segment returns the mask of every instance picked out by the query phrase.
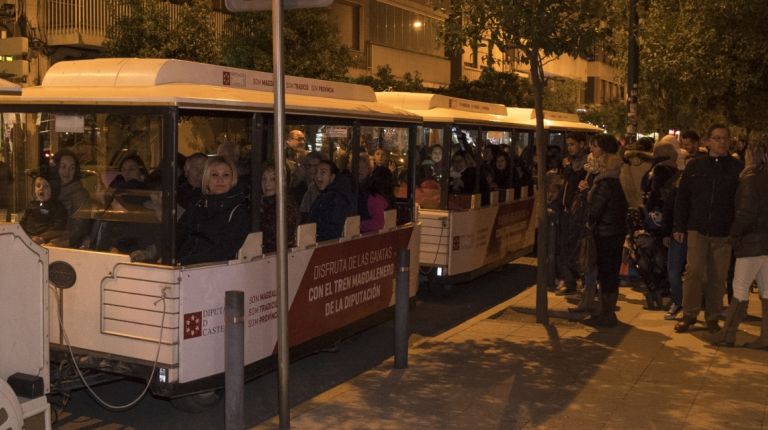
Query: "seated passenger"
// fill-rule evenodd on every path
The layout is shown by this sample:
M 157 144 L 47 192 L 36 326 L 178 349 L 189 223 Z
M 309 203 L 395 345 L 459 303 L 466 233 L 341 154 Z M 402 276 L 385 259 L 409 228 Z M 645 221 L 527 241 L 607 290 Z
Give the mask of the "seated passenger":
M 358 203 L 361 220 L 360 229 L 362 233 L 380 230 L 384 227 L 384 211 L 394 207 L 393 184 L 392 174 L 387 167 L 375 167 L 367 182 L 367 187 L 362 193 Z
M 415 190 L 415 195 L 416 203 L 420 205 L 422 208 L 431 209 L 439 208 L 441 196 L 441 185 L 436 179 L 433 165 L 427 164 L 422 164 L 419 169 L 420 173 L 419 176 L 422 178 Z
M 68 242 L 66 229 L 68 216 L 66 208 L 57 198 L 58 190 L 53 188 L 52 184 L 47 175 L 38 175 L 34 181 L 33 199 L 27 206 L 20 222 L 21 226 L 34 242 L 40 245 L 47 244 L 58 246 L 65 246 Z
M 184 167 L 184 175 L 183 179 L 179 185 L 177 193 L 177 198 L 179 206 L 185 210 L 189 209 L 199 201 L 202 197 L 202 180 L 203 170 L 207 157 L 204 153 L 197 152 L 191 155 L 187 158 Z
M 230 260 L 235 258 L 251 229 L 250 205 L 243 191 L 237 187 L 237 169 L 232 162 L 218 156 L 208 158 L 205 166 L 202 181 L 203 198 L 195 205 L 183 214 L 177 226 L 176 260 L 183 265 Z
M 306 155 L 302 163 L 302 167 L 305 171 L 304 174 L 307 179 L 307 188 L 299 201 L 300 201 L 299 209 L 301 221 L 303 223 L 309 222 L 309 213 L 314 202 L 320 194 L 320 190 L 318 189 L 314 179 L 317 173 L 317 169 L 320 163 L 324 158 L 320 152 L 313 151 Z
M 236 182 L 242 189 L 246 195 L 250 195 L 251 186 L 250 163 L 250 152 L 244 154 L 241 147 L 238 143 L 226 141 L 220 144 L 217 148 L 217 155 L 222 157 L 229 161 L 237 170 L 238 177 Z
M 354 213 L 353 203 L 354 199 L 351 190 L 351 182 L 349 176 L 340 174 L 336 165 L 329 161 L 323 159 L 318 166 L 315 178 L 315 182 L 320 194 L 311 207 L 310 216 L 310 221 L 317 224 L 317 242 L 338 238 L 342 236 L 346 218 Z
M 501 152 L 496 156 L 493 168 L 494 180 L 499 189 L 506 189 L 512 187 L 512 169 L 510 157 L 506 152 Z
M 260 223 L 262 231 L 262 248 L 264 253 L 274 252 L 277 247 L 277 201 L 276 194 L 277 190 L 275 165 L 269 164 L 262 169 L 262 194 L 260 212 Z M 286 200 L 286 225 L 288 245 L 290 247 L 295 246 L 296 240 L 296 233 L 298 217 L 298 211 L 293 201 L 289 196 Z
M 160 234 L 160 226 L 156 211 L 152 204 L 151 194 L 156 193 L 148 182 L 149 176 L 144 162 L 138 154 L 133 153 L 124 157 L 119 164 L 120 174 L 111 181 L 105 198 L 104 209 L 101 216 L 102 220 L 96 223 L 92 237 L 92 249 L 128 254 L 132 256 L 133 261 L 155 262 L 158 254 L 156 242 Z
M 470 194 L 474 193 L 475 185 L 475 167 L 468 167 L 467 152 L 459 150 L 451 157 L 450 185 L 449 192 L 456 194 Z
M 80 164 L 74 152 L 68 149 L 62 149 L 56 153 L 53 159 L 58 176 L 60 191 L 57 199 L 66 207 L 68 216 L 67 227 L 69 239 L 69 246 L 79 248 L 83 243 L 89 234 L 91 227 L 91 220 L 83 216 L 78 216 L 77 211 L 81 209 L 85 209 L 90 201 L 90 197 L 88 192 L 81 183 L 81 175 Z

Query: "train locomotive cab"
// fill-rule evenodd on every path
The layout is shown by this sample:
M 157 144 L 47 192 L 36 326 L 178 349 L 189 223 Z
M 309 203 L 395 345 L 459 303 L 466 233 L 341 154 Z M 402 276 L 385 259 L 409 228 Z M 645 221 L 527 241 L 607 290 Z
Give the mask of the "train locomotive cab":
M 46 251 L 34 261 L 57 268 L 57 276 L 72 280 L 66 289 L 50 286 L 46 278 L 37 281 L 50 300 L 48 313 L 51 361 L 58 364 L 74 361 L 91 373 L 125 376 L 147 380 L 154 395 L 170 398 L 220 387 L 224 380 L 224 297 L 227 290 L 245 291 L 245 359 L 248 376 L 270 361 L 277 348 L 277 313 L 274 238 L 274 217 L 268 209 L 269 186 L 262 183 L 274 159 L 272 74 L 175 60 L 149 59 L 98 59 L 54 64 L 39 87 L 24 88 L 20 96 L 0 96 L 0 115 L 6 128 L 0 149 L 0 223 L 0 243 L 23 241 Z M 292 347 L 301 348 L 368 320 L 394 304 L 395 257 L 400 250 L 411 250 L 411 297 L 416 293 L 419 233 L 414 218 L 413 153 L 419 116 L 377 102 L 370 87 L 286 76 L 287 162 L 292 192 L 301 197 L 314 185 L 313 171 L 319 159 L 332 163 L 350 201 L 335 235 L 318 237 L 322 228 L 298 211 L 302 201 L 292 202 L 298 213 L 289 235 L 289 337 Z M 236 183 L 229 189 L 243 195 L 249 223 L 234 252 L 215 253 L 206 260 L 183 264 L 179 220 L 202 203 L 198 161 L 203 166 L 217 154 L 235 166 Z M 396 193 L 377 225 L 362 232 L 358 196 L 364 185 L 354 173 L 378 151 L 384 151 Z M 35 189 L 37 176 L 44 176 L 68 212 L 66 228 L 54 239 L 28 229 L 29 209 L 40 210 Z M 4 294 L 15 295 L 5 287 L 25 288 L 26 273 L 4 269 L 0 274 Z M 66 390 L 78 377 L 51 376 L 53 389 Z M 4 345 L 14 340 L 12 333 L 2 332 Z M 4 254 L 3 263 L 26 257 Z

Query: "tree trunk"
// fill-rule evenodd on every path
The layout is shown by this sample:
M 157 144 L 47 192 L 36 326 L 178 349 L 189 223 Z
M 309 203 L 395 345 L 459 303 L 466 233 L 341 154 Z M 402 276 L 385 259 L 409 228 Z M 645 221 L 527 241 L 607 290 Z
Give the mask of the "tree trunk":
M 529 54 L 536 118 L 536 135 L 537 179 L 536 217 L 538 222 L 537 247 L 537 276 L 536 299 L 536 321 L 541 324 L 548 325 L 547 274 L 547 269 L 549 265 L 549 225 L 547 213 L 546 155 L 547 145 L 547 139 L 544 128 L 543 96 L 544 84 L 544 78 L 541 74 L 541 60 L 537 49 Z

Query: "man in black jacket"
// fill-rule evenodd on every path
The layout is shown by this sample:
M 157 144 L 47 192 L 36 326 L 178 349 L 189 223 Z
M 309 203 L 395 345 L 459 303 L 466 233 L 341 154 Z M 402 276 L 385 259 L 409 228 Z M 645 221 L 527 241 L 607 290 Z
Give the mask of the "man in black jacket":
M 674 240 L 681 242 L 688 236 L 687 266 L 684 277 L 683 296 L 683 320 L 674 327 L 677 332 L 685 332 L 695 323 L 701 307 L 702 296 L 706 299 L 705 318 L 708 330 L 713 333 L 719 330 L 718 319 L 721 311 L 732 250 L 728 240 L 729 229 L 734 218 L 734 198 L 742 165 L 729 154 L 730 134 L 726 125 L 716 124 L 709 128 L 708 137 L 709 156 L 696 158 L 689 163 L 683 173 L 675 202 L 673 236 Z

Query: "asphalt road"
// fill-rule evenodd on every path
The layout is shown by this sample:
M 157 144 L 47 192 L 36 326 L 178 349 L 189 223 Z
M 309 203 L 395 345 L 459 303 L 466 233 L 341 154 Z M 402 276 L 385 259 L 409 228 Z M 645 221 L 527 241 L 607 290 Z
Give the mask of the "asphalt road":
M 411 311 L 409 323 L 411 328 L 411 342 L 438 334 L 517 294 L 535 282 L 535 266 L 510 264 L 467 284 L 453 286 L 446 294 L 420 295 Z M 289 400 L 292 405 L 297 405 L 375 366 L 393 355 L 393 321 L 388 321 L 342 341 L 334 348 L 302 358 L 292 363 L 290 369 Z M 125 412 L 111 412 L 103 408 L 83 390 L 73 393 L 69 403 L 54 424 L 54 428 L 70 430 L 83 428 L 94 429 L 182 429 L 187 430 L 224 428 L 224 402 L 220 401 L 209 409 L 197 414 L 179 411 L 168 401 L 147 396 L 135 407 Z M 245 418 L 247 426 L 255 425 L 277 414 L 278 409 L 277 392 L 277 372 L 272 372 L 245 384 Z M 120 404 L 132 400 L 144 389 L 140 384 L 122 381 L 97 387 L 95 391 L 113 404 Z

